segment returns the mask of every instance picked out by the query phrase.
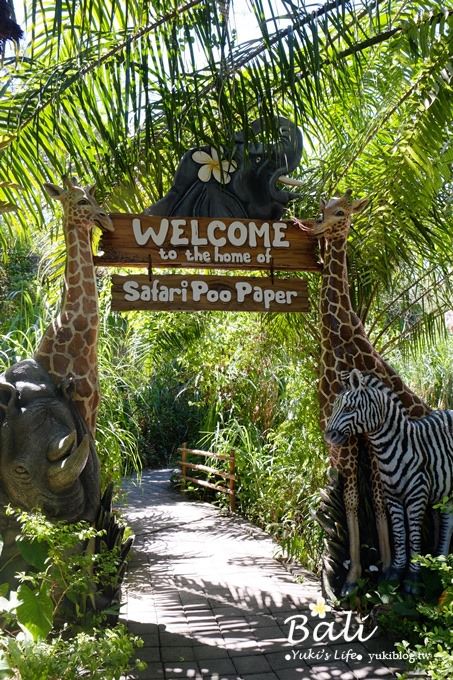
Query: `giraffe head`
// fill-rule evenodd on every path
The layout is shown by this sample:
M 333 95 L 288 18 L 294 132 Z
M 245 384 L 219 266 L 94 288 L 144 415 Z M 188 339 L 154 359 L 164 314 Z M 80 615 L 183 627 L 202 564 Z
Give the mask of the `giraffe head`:
M 324 238 L 328 240 L 333 240 L 347 237 L 350 228 L 352 215 L 354 213 L 359 213 L 367 207 L 369 199 L 352 200 L 351 190 L 347 190 L 343 196 L 331 198 L 329 201 L 322 200 L 320 205 L 322 214 L 318 220 L 308 220 L 303 222 L 305 230 L 318 238 Z
M 83 228 L 90 229 L 95 225 L 104 230 L 113 231 L 114 228 L 110 216 L 98 204 L 94 196 L 94 186 L 86 188 L 82 188 L 66 177 L 63 179 L 64 185 L 62 188 L 50 183 L 45 183 L 43 186 L 48 195 L 52 198 L 62 203 L 65 215 L 68 221 Z

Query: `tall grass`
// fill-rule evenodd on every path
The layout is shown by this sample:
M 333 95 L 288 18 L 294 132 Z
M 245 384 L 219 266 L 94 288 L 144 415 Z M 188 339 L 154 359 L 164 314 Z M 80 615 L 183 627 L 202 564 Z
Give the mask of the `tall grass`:
M 299 559 L 312 568 L 317 567 L 321 548 L 321 534 L 311 514 L 317 504 L 318 491 L 325 484 L 326 456 L 319 429 L 316 386 L 317 380 L 311 356 L 299 352 L 292 343 L 276 342 L 273 326 L 263 324 L 261 316 L 225 315 L 208 315 L 204 335 L 191 346 L 187 346 L 179 360 L 181 367 L 193 375 L 187 389 L 191 392 L 193 403 L 202 415 L 199 433 L 188 443 L 222 453 L 235 450 L 238 481 L 238 509 L 245 516 L 274 535 L 287 555 Z
M 429 405 L 436 409 L 453 409 L 453 334 L 445 334 L 434 337 L 429 351 L 424 350 L 412 353 L 409 357 L 396 355 L 392 358 L 395 365 L 415 392 L 424 398 Z

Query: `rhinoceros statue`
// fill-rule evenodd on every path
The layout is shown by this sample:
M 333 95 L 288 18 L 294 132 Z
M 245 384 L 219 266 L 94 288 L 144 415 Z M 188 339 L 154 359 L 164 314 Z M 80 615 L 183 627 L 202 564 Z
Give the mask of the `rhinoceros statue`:
M 72 522 L 82 520 L 94 522 L 99 507 L 100 497 L 99 464 L 93 440 L 72 401 L 72 386 L 70 378 L 56 385 L 46 371 L 34 360 L 25 360 L 16 364 L 0 375 L 0 507 L 9 504 L 29 511 L 40 508 L 50 519 Z M 4 550 L 0 562 L 4 562 L 17 534 L 17 523 L 0 511 L 0 529 L 4 542 Z

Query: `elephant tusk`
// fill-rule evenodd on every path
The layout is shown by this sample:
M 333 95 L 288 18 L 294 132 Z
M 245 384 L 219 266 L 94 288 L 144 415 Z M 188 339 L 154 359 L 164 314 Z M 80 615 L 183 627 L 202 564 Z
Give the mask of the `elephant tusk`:
M 80 444 L 68 457 L 51 464 L 48 474 L 48 481 L 50 490 L 55 493 L 59 493 L 64 491 L 72 486 L 77 481 L 86 465 L 90 453 L 89 436 L 85 434 Z
M 305 187 L 306 185 L 305 183 L 299 180 L 286 176 L 283 175 L 278 177 L 278 181 L 284 184 L 289 186 L 300 187 Z

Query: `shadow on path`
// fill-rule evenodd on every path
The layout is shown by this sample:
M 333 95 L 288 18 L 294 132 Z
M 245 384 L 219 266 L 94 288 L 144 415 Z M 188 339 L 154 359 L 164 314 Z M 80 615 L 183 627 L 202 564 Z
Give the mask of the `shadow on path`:
M 124 514 L 136 537 L 123 592 L 125 606 L 121 617 L 131 631 L 141 636 L 145 644 L 138 655 L 149 664 L 147 670 L 127 677 L 151 680 L 304 680 L 341 680 L 393 678 L 401 665 L 398 661 L 378 659 L 376 655 L 391 654 L 391 647 L 375 634 L 364 644 L 359 641 L 357 622 L 347 625 L 346 613 L 330 612 L 324 620 L 324 628 L 316 630 L 320 619 L 312 615 L 309 606 L 321 596 L 319 581 L 310 573 L 301 569 L 293 576 L 275 559 L 276 545 L 265 533 L 238 517 L 225 514 L 210 504 L 189 501 L 170 488 L 170 470 L 144 471 L 141 480 L 129 479 L 124 482 L 126 497 Z M 329 623 L 337 638 L 334 644 L 323 638 Z M 294 629 L 293 646 L 288 642 L 292 616 L 299 627 Z

